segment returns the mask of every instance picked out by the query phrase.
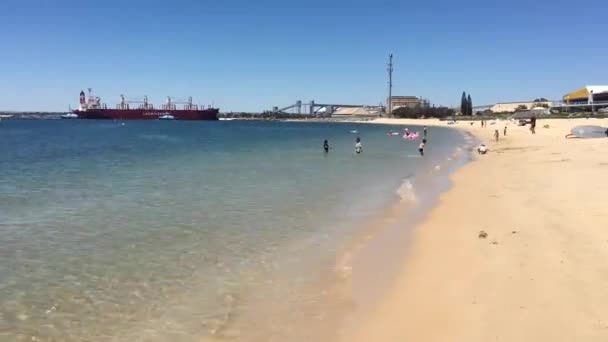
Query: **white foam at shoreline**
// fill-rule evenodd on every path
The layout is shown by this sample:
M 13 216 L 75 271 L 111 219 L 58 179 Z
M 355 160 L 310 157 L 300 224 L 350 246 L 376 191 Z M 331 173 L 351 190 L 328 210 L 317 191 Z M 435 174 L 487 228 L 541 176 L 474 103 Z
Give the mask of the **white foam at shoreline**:
M 417 202 L 417 198 L 414 187 L 412 183 L 409 179 L 405 179 L 402 183 L 397 190 L 397 193 L 403 202 L 409 202 L 413 203 Z

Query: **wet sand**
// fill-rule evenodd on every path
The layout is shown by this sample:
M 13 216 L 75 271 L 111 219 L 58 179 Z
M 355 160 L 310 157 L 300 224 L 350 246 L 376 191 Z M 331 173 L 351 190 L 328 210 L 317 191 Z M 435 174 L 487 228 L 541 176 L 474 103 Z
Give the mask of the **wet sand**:
M 498 142 L 493 141 L 494 125 L 484 128 L 464 122 L 454 125 L 470 132 L 488 145 L 490 152 L 452 174 L 453 187 L 441 196 L 439 203 L 413 232 L 395 277 L 388 290 L 375 294 L 375 303 L 343 338 L 346 341 L 608 341 L 608 146 L 608 139 L 565 139 L 571 128 L 578 125 L 593 125 L 608 126 L 608 120 L 573 119 L 569 120 L 538 120 L 537 135 L 531 135 L 527 127 L 509 126 L 506 138 L 502 133 Z M 375 123 L 431 125 L 448 125 L 435 120 L 400 120 L 380 119 Z

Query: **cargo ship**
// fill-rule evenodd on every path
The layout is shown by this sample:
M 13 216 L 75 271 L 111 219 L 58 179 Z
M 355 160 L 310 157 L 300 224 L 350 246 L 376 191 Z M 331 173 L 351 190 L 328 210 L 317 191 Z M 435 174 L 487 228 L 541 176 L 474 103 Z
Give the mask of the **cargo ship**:
M 167 96 L 166 103 L 159 108 L 156 108 L 148 102 L 147 95 L 140 100 L 127 100 L 124 95 L 120 95 L 120 103 L 114 108 L 108 108 L 106 104 L 102 104 L 100 98 L 93 95 L 89 87 L 87 96 L 84 91 L 80 91 L 80 104 L 78 109 L 71 112 L 81 119 L 103 119 L 126 120 L 158 120 L 170 118 L 176 120 L 218 120 L 219 109 L 210 107 L 206 108 L 200 108 L 192 103 L 192 98 L 190 97 L 185 101 L 177 101 Z M 181 108 L 176 107 L 182 104 Z

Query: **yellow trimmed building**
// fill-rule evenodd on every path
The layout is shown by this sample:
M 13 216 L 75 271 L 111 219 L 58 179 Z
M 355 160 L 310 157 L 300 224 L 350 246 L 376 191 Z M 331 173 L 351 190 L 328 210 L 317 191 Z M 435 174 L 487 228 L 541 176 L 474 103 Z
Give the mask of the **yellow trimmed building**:
M 608 86 L 586 86 L 576 90 L 563 96 L 563 101 L 569 104 L 572 103 L 581 103 L 604 102 L 608 102 Z

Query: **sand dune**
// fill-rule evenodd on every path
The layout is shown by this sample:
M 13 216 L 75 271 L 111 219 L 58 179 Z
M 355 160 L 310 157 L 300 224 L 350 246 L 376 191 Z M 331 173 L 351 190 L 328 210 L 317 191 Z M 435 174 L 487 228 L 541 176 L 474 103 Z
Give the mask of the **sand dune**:
M 493 143 L 493 126 L 483 129 L 463 122 L 456 125 L 470 131 L 489 145 L 490 152 L 453 174 L 454 187 L 442 196 L 439 205 L 432 210 L 426 221 L 415 229 L 413 241 L 398 277 L 387 293 L 378 294 L 379 304 L 343 340 L 352 341 L 608 341 L 608 139 L 564 139 L 572 126 L 590 124 L 608 126 L 608 120 L 539 120 L 536 135 L 531 135 L 526 127 L 509 126 L 507 136 Z M 409 124 L 446 125 L 440 121 L 387 121 L 393 124 Z M 480 230 L 488 233 L 486 238 L 479 238 Z

